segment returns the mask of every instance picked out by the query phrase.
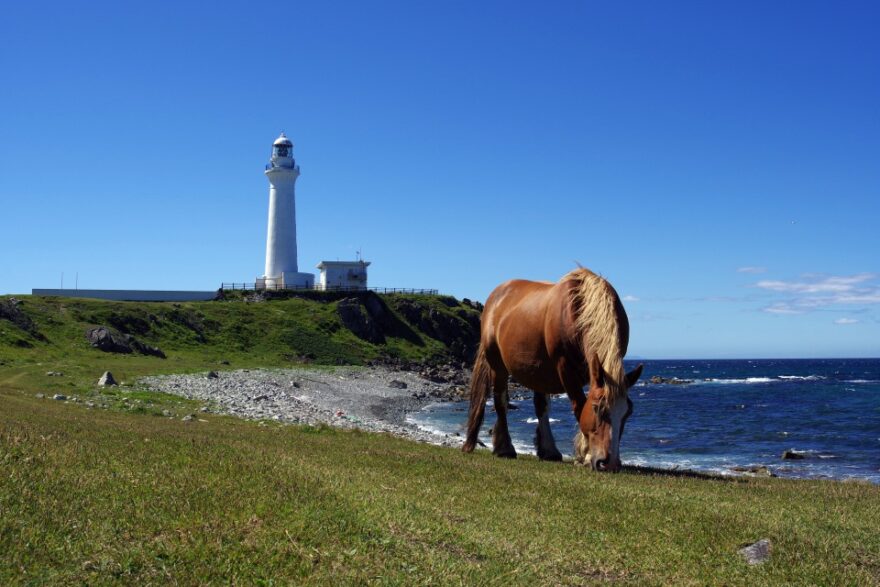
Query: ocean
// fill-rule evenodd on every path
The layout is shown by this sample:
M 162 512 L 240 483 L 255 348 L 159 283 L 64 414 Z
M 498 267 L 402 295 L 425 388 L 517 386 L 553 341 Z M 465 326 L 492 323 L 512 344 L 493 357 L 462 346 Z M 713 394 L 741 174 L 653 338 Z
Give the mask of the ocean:
M 880 359 L 802 360 L 664 360 L 626 361 L 627 371 L 642 361 L 646 368 L 639 383 L 629 391 L 635 409 L 627 423 L 621 446 L 621 456 L 624 464 L 725 474 L 742 474 L 734 469 L 765 467 L 775 475 L 790 478 L 861 479 L 880 484 Z M 410 421 L 427 431 L 442 434 L 464 434 L 468 402 L 435 403 L 410 416 Z M 511 394 L 513 410 L 509 412 L 511 435 L 518 452 L 534 454 L 533 440 L 536 422 L 530 392 Z M 551 426 L 559 449 L 570 457 L 576 426 L 566 395 L 560 395 L 551 400 Z M 480 439 L 491 447 L 488 431 L 495 421 L 490 399 Z M 650 383 L 653 376 L 688 381 L 682 384 Z M 791 449 L 804 458 L 795 460 L 782 460 L 782 454 Z

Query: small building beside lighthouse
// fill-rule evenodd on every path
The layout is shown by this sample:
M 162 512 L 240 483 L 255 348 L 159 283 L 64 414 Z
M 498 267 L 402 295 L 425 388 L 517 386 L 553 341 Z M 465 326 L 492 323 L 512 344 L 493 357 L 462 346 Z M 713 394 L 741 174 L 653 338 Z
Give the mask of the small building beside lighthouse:
M 356 290 L 367 289 L 367 267 L 371 263 L 363 260 L 355 261 L 323 261 L 316 266 L 320 271 L 317 289 L 324 290 L 333 289 Z
M 300 174 L 300 169 L 293 156 L 293 142 L 282 133 L 273 143 L 270 161 L 266 166 L 265 173 L 270 183 L 265 268 L 264 276 L 256 278 L 256 286 L 261 289 L 314 288 L 314 274 L 298 272 L 296 226 L 295 193 L 296 181 Z

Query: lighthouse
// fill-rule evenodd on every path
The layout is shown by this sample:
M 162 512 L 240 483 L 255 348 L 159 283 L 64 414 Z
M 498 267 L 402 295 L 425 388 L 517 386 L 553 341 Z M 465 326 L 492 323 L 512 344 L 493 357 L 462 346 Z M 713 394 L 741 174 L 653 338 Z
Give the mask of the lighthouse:
M 310 273 L 298 273 L 295 200 L 295 183 L 300 174 L 300 169 L 293 157 L 293 142 L 282 133 L 273 143 L 270 162 L 266 165 L 265 174 L 270 182 L 269 195 L 268 222 L 265 269 L 263 278 L 257 278 L 257 283 L 268 289 L 299 288 L 312 288 L 314 283 L 314 275 Z

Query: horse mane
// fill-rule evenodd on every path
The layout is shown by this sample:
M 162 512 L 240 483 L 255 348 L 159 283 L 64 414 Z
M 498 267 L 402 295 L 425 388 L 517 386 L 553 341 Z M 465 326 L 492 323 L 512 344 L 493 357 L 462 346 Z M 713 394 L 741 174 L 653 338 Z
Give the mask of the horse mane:
M 626 395 L 625 375 L 621 347 L 620 325 L 617 308 L 620 304 L 616 290 L 604 279 L 586 268 L 580 267 L 563 276 L 559 283 L 574 282 L 571 291 L 575 320 L 576 335 L 580 341 L 583 354 L 587 362 L 593 351 L 597 353 L 605 375 L 606 400 L 612 403 L 619 397 Z

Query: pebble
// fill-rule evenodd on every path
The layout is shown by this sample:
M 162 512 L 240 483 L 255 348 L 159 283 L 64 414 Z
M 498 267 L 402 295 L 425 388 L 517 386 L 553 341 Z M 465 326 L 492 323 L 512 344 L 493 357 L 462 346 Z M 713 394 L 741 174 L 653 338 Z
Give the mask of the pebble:
M 395 435 L 418 441 L 457 447 L 462 441 L 453 435 L 438 434 L 422 430 L 405 419 L 408 413 L 416 412 L 430 402 L 448 399 L 451 387 L 440 387 L 412 372 L 402 372 L 378 366 L 368 368 L 344 367 L 316 369 L 262 370 L 244 369 L 224 372 L 222 378 L 207 378 L 205 374 L 156 376 L 140 379 L 139 384 L 153 390 L 211 403 L 210 412 L 227 414 L 258 421 L 271 421 L 309 425 L 327 424 L 346 429 L 356 428 L 371 431 L 387 431 Z M 398 381 L 407 387 L 391 386 L 392 381 Z M 209 411 L 206 405 L 201 411 Z
M 54 400 L 62 401 L 66 401 L 68 397 L 62 394 L 56 394 L 52 396 Z

